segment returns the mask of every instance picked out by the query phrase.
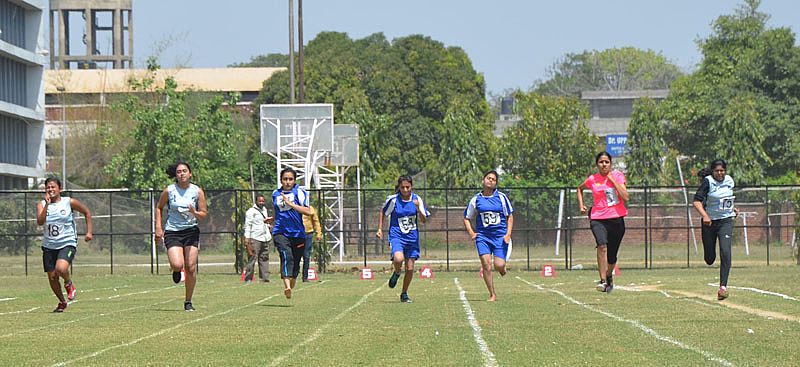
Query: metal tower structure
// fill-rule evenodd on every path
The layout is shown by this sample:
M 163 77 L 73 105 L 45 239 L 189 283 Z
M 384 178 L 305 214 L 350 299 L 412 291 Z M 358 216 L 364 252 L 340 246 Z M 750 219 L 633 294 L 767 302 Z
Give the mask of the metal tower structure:
M 133 55 L 133 23 L 132 0 L 50 0 L 50 64 L 52 69 L 123 69 L 132 67 Z
M 338 249 L 340 262 L 344 257 L 344 205 L 343 198 L 344 176 L 350 166 L 358 166 L 358 128 L 354 125 L 334 125 L 333 104 L 288 104 L 284 105 L 260 105 L 261 151 L 268 154 L 276 159 L 276 177 L 286 166 L 294 169 L 298 173 L 297 181 L 304 188 L 321 190 L 325 213 L 324 218 L 325 235 L 331 251 Z

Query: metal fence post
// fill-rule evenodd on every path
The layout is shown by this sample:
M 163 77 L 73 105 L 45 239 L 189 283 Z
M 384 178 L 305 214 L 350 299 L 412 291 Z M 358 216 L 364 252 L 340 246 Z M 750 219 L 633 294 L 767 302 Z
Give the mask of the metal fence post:
M 24 221 L 24 229 L 25 237 L 24 244 L 25 242 L 24 257 L 25 262 L 24 267 L 25 271 L 25 275 L 28 276 L 28 261 L 29 241 L 29 237 L 28 222 L 27 218 L 26 211 L 28 207 L 28 199 L 27 192 L 25 192 L 24 195 L 23 217 Z
M 770 234 L 771 230 L 770 219 L 770 210 L 769 189 L 769 185 L 765 185 L 765 208 L 766 216 L 765 214 L 766 226 L 766 247 L 767 265 L 770 266 Z
M 446 271 L 450 272 L 450 246 L 449 235 L 450 231 L 449 226 L 449 192 L 450 188 L 446 186 L 445 191 L 445 225 L 446 247 Z
M 113 276 L 114 272 L 114 268 L 113 237 L 114 230 L 113 232 L 113 193 L 109 192 L 109 223 L 110 255 L 110 272 Z

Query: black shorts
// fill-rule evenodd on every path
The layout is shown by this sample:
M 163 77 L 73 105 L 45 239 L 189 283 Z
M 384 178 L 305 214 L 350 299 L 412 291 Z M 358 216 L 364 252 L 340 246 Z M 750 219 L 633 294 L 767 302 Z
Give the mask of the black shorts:
M 55 270 L 57 260 L 61 259 L 65 260 L 71 265 L 76 254 L 77 250 L 75 246 L 67 246 L 57 250 L 42 247 L 43 255 L 43 266 L 45 272 L 50 272 Z
M 298 276 L 300 269 L 300 262 L 302 259 L 305 248 L 305 237 L 298 238 L 288 237 L 283 234 L 275 234 L 273 238 L 275 246 L 278 251 L 280 258 L 280 268 L 282 278 L 295 278 Z
M 595 238 L 597 247 L 604 245 L 608 245 L 612 247 L 618 247 L 620 244 L 625 232 L 625 226 L 623 217 L 618 218 L 591 220 L 590 224 L 591 231 Z
M 165 231 L 164 238 L 164 243 L 166 248 L 168 249 L 175 246 L 185 247 L 190 246 L 198 247 L 199 241 L 199 236 L 200 232 L 198 227 L 194 225 L 194 227 L 179 231 Z

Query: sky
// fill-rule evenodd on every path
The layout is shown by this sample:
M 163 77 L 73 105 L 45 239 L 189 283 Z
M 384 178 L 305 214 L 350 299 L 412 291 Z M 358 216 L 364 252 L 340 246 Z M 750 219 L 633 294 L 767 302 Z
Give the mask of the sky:
M 451 0 L 304 0 L 303 4 L 304 40 L 306 44 L 321 31 L 345 32 L 354 40 L 379 32 L 384 33 L 389 40 L 413 34 L 422 34 L 450 46 L 460 47 L 467 52 L 476 70 L 484 75 L 488 93 L 499 94 L 508 89 L 528 89 L 538 80 L 546 80 L 548 68 L 565 54 L 630 46 L 659 52 L 685 71 L 691 71 L 702 59 L 695 40 L 709 36 L 712 22 L 720 15 L 731 13 L 744 2 L 731 0 L 680 0 L 658 1 L 626 0 L 509 0 L 503 1 Z M 224 67 L 232 63 L 245 62 L 255 55 L 271 53 L 288 53 L 288 0 L 236 0 L 223 2 L 207 0 L 133 0 L 134 63 L 140 67 L 148 56 L 157 55 L 163 67 Z M 770 27 L 789 27 L 796 33 L 800 28 L 800 2 L 793 0 L 763 0 L 759 10 L 771 15 Z

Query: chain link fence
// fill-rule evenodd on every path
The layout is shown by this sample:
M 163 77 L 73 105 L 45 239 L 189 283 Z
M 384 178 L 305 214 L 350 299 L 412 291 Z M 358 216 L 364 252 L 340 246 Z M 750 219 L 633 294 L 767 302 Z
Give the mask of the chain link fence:
M 100 274 L 156 274 L 169 272 L 165 249 L 154 240 L 153 210 L 161 190 L 73 190 L 61 195 L 78 198 L 91 209 L 94 221 L 94 240 L 86 244 L 79 236 L 78 254 L 73 263 L 73 272 Z M 514 206 L 513 252 L 509 265 L 516 269 L 537 270 L 547 263 L 563 269 L 594 268 L 596 263 L 594 244 L 586 216 L 578 214 L 575 188 L 504 187 Z M 626 268 L 671 268 L 704 266 L 699 217 L 692 207 L 693 188 L 671 187 L 630 187 L 629 215 L 625 218 L 627 228 L 620 252 L 620 266 Z M 734 266 L 796 264 L 800 186 L 758 186 L 736 188 L 736 203 L 741 213 L 735 222 L 733 248 Z M 391 190 L 343 189 L 341 193 L 342 218 L 340 227 L 332 228 L 332 213 L 323 206 L 323 192 L 310 190 L 311 203 L 317 208 L 324 225 L 336 233 L 327 233 L 320 245 L 332 255 L 328 270 L 347 270 L 364 266 L 388 269 L 390 253 L 386 241 L 375 237 L 380 209 Z M 439 270 L 478 269 L 479 263 L 475 249 L 464 228 L 463 213 L 468 200 L 479 191 L 475 188 L 418 188 L 414 191 L 422 197 L 432 214 L 426 224 L 420 224 L 421 262 Z M 210 214 L 200 225 L 200 272 L 238 273 L 243 265 L 242 228 L 245 211 L 252 206 L 255 190 L 205 190 Z M 43 197 L 42 191 L 0 191 L 0 260 L 6 276 L 42 272 L 41 253 L 42 230 L 35 222 L 35 206 Z M 85 233 L 85 221 L 75 214 L 79 234 Z M 332 247 L 333 234 L 342 241 L 343 247 Z M 272 213 L 270 191 L 261 191 L 265 195 Z M 270 259 L 275 262 L 279 257 L 273 252 Z

